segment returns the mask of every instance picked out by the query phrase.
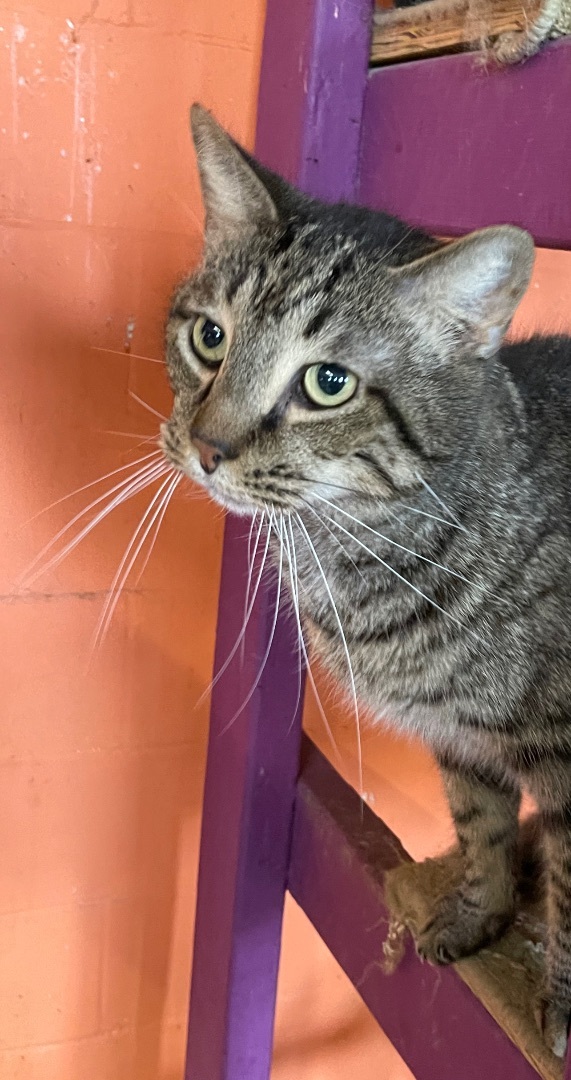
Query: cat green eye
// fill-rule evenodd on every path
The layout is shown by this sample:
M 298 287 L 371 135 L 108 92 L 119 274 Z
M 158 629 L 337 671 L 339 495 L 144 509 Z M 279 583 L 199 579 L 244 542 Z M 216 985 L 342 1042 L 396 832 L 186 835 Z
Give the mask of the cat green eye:
M 341 405 L 352 398 L 357 388 L 358 380 L 356 376 L 343 367 L 333 363 L 326 363 L 311 366 L 307 369 L 303 378 L 303 387 L 307 396 L 312 403 L 325 408 Z
M 191 336 L 191 342 L 193 349 L 200 359 L 208 363 L 221 363 L 227 352 L 227 341 L 225 332 L 220 326 L 205 316 L 199 316 L 192 327 Z

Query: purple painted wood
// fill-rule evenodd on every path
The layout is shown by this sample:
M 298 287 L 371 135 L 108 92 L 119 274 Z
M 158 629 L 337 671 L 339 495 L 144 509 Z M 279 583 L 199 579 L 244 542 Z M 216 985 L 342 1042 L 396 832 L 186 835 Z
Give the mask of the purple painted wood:
M 257 147 L 261 160 L 308 193 L 327 200 L 354 199 L 358 161 L 363 100 L 366 85 L 372 23 L 372 0 L 291 0 L 286 4 L 274 1 L 268 5 L 265 42 L 262 65 Z
M 265 1080 L 269 1073 L 283 901 L 289 853 L 291 817 L 299 755 L 300 707 L 298 696 L 297 658 L 291 648 L 293 629 L 285 618 L 279 621 L 263 675 L 251 700 L 232 724 L 232 719 L 253 687 L 274 621 L 275 592 L 267 587 L 250 618 L 245 645 L 245 661 L 242 665 L 239 651 L 213 690 L 206 787 L 204 798 L 186 1080 Z M 246 519 L 228 518 L 223 560 L 215 670 L 220 669 L 238 638 L 243 619 L 248 560 L 244 534 L 248 532 Z
M 486 71 L 468 54 L 429 59 L 375 70 L 369 78 L 363 121 L 363 150 L 359 198 L 363 203 L 385 209 L 440 234 L 456 235 L 489 224 L 509 222 L 527 227 L 540 245 L 571 248 L 571 49 L 570 38 L 547 47 L 539 56 L 512 69 Z
M 269 1077 L 278 961 L 301 727 L 301 710 L 296 708 L 298 658 L 293 630 L 285 616 L 280 616 L 263 680 L 237 720 L 228 728 L 229 722 L 249 691 L 263 658 L 275 611 L 275 588 L 263 586 L 246 637 L 246 663 L 242 671 L 238 655 L 213 691 L 203 819 L 186 1072 L 186 1080 L 265 1080 Z M 355 195 L 361 111 L 366 80 L 371 0 L 291 0 L 269 0 L 263 57 L 256 148 L 258 157 L 311 192 L 335 198 Z M 239 632 L 243 617 L 247 559 L 247 523 L 228 517 L 225 534 L 215 667 L 222 665 Z
M 304 761 L 297 792 L 289 881 L 289 888 L 418 1080 L 505 1080 L 537 1080 L 538 1075 L 452 969 L 436 969 L 420 962 L 410 945 L 402 962 L 390 977 L 383 972 L 379 961 L 387 924 L 381 874 L 408 857 L 397 838 L 364 804 L 309 741 L 304 739 Z

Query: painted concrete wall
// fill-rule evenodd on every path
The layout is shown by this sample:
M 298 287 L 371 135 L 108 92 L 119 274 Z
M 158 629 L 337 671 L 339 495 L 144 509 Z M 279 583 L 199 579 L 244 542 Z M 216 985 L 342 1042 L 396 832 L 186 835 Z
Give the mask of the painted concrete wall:
M 187 103 L 199 97 L 250 146 L 253 140 L 264 0 L 24 0 L 0 8 L 0 447 L 0 958 L 0 1078 L 16 1080 L 181 1080 L 208 706 L 195 706 L 210 678 L 222 521 L 217 510 L 183 492 L 172 502 L 145 574 L 126 588 L 104 641 L 92 656 L 92 638 L 115 571 L 150 497 L 151 489 L 116 511 L 60 563 L 19 591 L 15 579 L 62 527 L 130 472 L 119 473 L 63 502 L 56 500 L 151 451 L 158 418 L 132 395 L 163 413 L 170 408 L 161 362 L 162 324 L 172 285 L 198 256 L 202 215 L 186 120 Z M 275 1080 L 343 1080 L 353 1069 L 362 1080 L 399 1080 L 408 1075 L 299 911 L 287 904 L 274 1071 Z M 436 775 L 426 754 L 389 736 L 366 736 L 364 792 L 416 855 L 447 843 L 449 826 Z M 571 273 L 571 256 L 543 253 L 523 318 L 524 324 L 565 325 Z M 351 717 L 338 714 L 333 721 L 344 770 L 355 781 L 355 745 Z M 309 706 L 308 725 L 325 747 L 318 714 Z

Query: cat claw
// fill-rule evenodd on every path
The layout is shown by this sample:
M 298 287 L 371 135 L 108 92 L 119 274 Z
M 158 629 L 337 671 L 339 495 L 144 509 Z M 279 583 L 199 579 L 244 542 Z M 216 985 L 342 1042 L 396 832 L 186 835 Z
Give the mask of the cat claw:
M 445 966 L 476 952 L 498 938 L 511 920 L 511 913 L 497 913 L 481 911 L 468 913 L 462 902 L 461 893 L 454 893 L 442 898 L 435 914 L 427 923 L 416 937 L 416 951 L 420 958 L 438 966 Z
M 513 65 L 519 63 L 533 55 L 537 51 L 537 47 L 529 42 L 525 34 L 520 31 L 515 31 L 502 34 L 496 42 L 493 48 L 493 55 L 499 64 Z
M 536 1022 L 548 1047 L 556 1057 L 563 1059 L 566 1053 L 571 1017 L 571 1012 L 570 1008 L 544 997 L 538 1001 L 535 1011 Z

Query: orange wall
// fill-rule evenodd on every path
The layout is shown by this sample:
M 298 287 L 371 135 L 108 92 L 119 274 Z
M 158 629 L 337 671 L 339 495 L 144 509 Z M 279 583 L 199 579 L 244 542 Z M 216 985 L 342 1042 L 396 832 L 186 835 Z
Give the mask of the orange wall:
M 91 638 L 112 576 L 145 505 L 144 497 L 121 509 L 66 560 L 21 593 L 13 582 L 45 543 L 106 486 L 84 492 L 35 518 L 46 505 L 148 450 L 137 442 L 156 433 L 156 419 L 130 397 L 130 390 L 165 412 L 169 401 L 162 367 L 141 357 L 160 358 L 163 316 L 173 282 L 196 258 L 201 237 L 198 192 L 186 120 L 187 104 L 199 97 L 247 143 L 252 144 L 264 0 L 36 0 L 0 11 L 0 143 L 3 166 L 0 199 L 1 470 L 0 625 L 0 1080 L 181 1080 L 207 715 L 195 702 L 210 678 L 222 521 L 216 510 L 180 495 L 170 509 L 145 576 L 124 595 L 103 646 L 91 657 Z M 351 1069 L 363 1079 L 408 1075 L 299 911 L 290 902 L 286 915 L 274 1072 L 275 1080 L 344 1080 Z M 366 737 L 364 789 L 370 802 L 401 832 L 415 855 L 444 844 L 451 834 L 436 775 L 426 754 L 391 737 Z M 571 274 L 568 255 L 546 254 L 530 297 L 544 320 L 559 322 Z M 338 716 L 334 725 L 346 773 L 356 780 L 351 717 Z M 310 729 L 323 742 L 318 716 L 309 710 Z
M 248 144 L 253 140 L 264 0 L 24 0 L 0 11 L 0 237 L 1 432 L 0 665 L 0 1076 L 4 1080 L 180 1080 L 182 1066 L 207 710 L 193 707 L 210 676 L 222 521 L 204 502 L 176 499 L 144 577 L 121 601 L 108 637 L 89 665 L 90 640 L 115 569 L 146 501 L 118 512 L 62 564 L 17 595 L 13 581 L 48 539 L 88 502 L 89 490 L 27 524 L 38 511 L 61 496 L 149 450 L 139 439 L 156 433 L 157 421 L 129 396 L 130 389 L 164 412 L 169 402 L 162 366 L 125 355 L 126 341 L 134 354 L 160 358 L 164 312 L 172 286 L 199 250 L 201 210 L 187 123 L 188 104 L 200 97 Z M 137 433 L 137 439 L 111 434 L 110 430 Z

